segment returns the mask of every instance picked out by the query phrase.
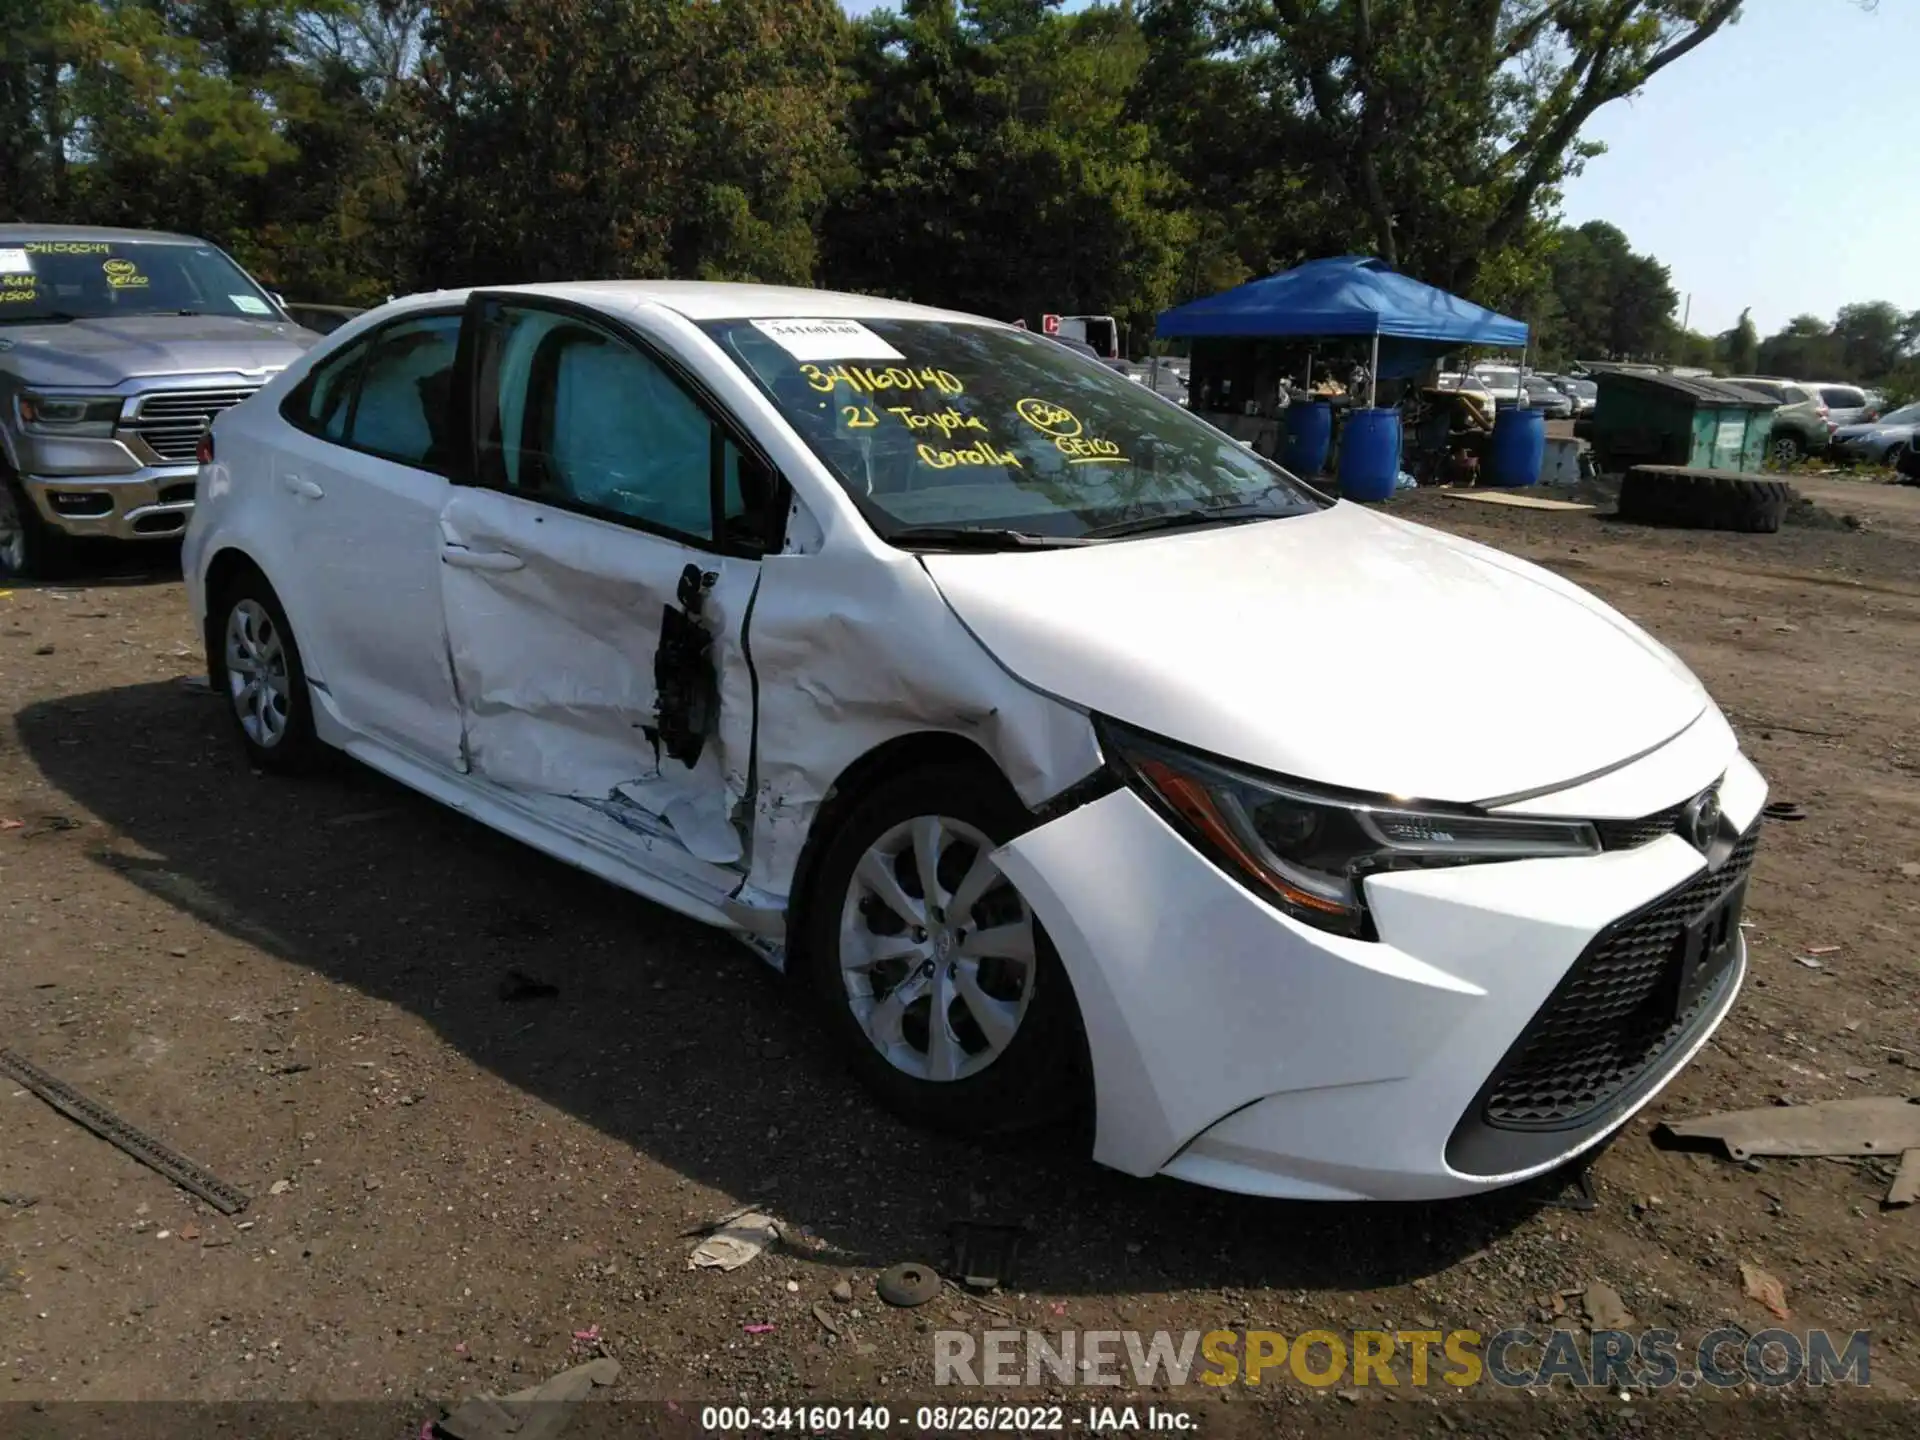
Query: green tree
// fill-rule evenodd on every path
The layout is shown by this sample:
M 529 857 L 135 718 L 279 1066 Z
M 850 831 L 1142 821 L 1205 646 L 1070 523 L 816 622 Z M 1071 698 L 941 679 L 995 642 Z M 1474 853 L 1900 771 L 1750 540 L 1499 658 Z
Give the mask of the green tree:
M 424 108 L 430 131 L 421 190 L 422 272 L 433 283 L 497 283 L 526 280 L 678 274 L 806 282 L 815 268 L 811 232 L 835 166 L 842 116 L 838 64 L 846 23 L 834 0 L 554 0 L 536 7 L 512 0 L 437 0 L 426 33 Z
M 850 124 L 857 178 L 828 217 L 825 234 L 828 277 L 835 283 L 1011 317 L 1065 310 L 1112 313 L 1142 321 L 1172 298 L 1191 231 L 1170 170 L 1156 158 L 1153 131 L 1127 113 L 1129 98 L 1147 59 L 1147 43 L 1129 14 L 1114 7 L 1061 16 L 1055 0 L 1008 0 L 958 5 L 949 0 L 908 0 L 904 13 L 875 15 L 856 29 Z
M 1306 180 L 1307 211 L 1271 217 L 1315 253 L 1366 248 L 1399 268 L 1469 292 L 1484 269 L 1500 267 L 1503 253 L 1544 237 L 1538 225 L 1559 184 L 1596 151 L 1578 133 L 1600 106 L 1633 93 L 1733 20 L 1739 0 L 1140 0 L 1147 28 L 1170 53 L 1170 70 L 1235 92 L 1232 104 L 1210 106 L 1237 115 L 1236 134 L 1251 136 L 1236 171 L 1249 179 L 1262 170 Z M 1175 150 L 1193 148 L 1179 117 L 1168 119 Z M 1268 177 L 1263 188 L 1275 196 L 1285 188 Z
M 1741 311 L 1735 326 L 1718 337 L 1719 350 L 1727 371 L 1734 374 L 1752 374 L 1759 364 L 1759 336 L 1751 318 L 1750 307 Z
M 1551 347 L 1565 359 L 1645 359 L 1659 354 L 1668 345 L 1678 296 L 1670 283 L 1668 269 L 1651 257 L 1634 253 L 1623 231 L 1601 220 L 1559 232 L 1549 263 L 1560 322 L 1548 333 Z

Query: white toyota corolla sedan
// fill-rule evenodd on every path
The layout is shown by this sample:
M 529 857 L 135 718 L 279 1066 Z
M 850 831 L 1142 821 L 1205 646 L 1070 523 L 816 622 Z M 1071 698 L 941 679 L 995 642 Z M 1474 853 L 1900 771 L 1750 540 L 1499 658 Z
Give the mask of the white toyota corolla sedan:
M 330 746 L 574 866 L 739 936 L 803 982 L 857 1071 L 882 1099 L 916 1120 L 979 1135 L 1039 1124 L 1091 1103 L 1095 1159 L 1122 1170 L 1278 1197 L 1419 1198 L 1474 1192 L 1544 1172 L 1602 1141 L 1689 1061 L 1730 1008 L 1747 965 L 1738 921 L 1767 789 L 1701 685 L 1671 652 L 1575 585 L 1497 551 L 1323 496 L 1127 376 L 1032 333 L 972 316 L 825 292 L 711 284 L 603 282 L 422 294 L 361 315 L 212 426 L 185 552 L 212 675 L 254 764 L 296 771 Z

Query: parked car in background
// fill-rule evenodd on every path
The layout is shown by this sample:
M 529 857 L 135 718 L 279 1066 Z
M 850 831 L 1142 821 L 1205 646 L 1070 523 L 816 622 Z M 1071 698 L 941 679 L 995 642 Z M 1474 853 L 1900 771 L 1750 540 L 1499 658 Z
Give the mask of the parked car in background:
M 1517 366 L 1483 365 L 1474 365 L 1468 373 L 1489 391 L 1498 407 L 1505 408 L 1517 405 L 1521 394 L 1521 373 Z
M 1803 387 L 1816 394 L 1827 407 L 1829 424 L 1836 429 L 1870 421 L 1876 418 L 1879 412 L 1878 397 L 1860 387 L 1848 384 L 1829 382 L 1800 382 Z
M 1825 402 L 1803 385 L 1771 378 L 1727 376 L 1723 382 L 1771 398 L 1778 407 L 1773 416 L 1768 445 L 1769 458 L 1776 464 L 1791 464 L 1807 456 L 1824 450 L 1830 442 L 1832 431 Z
M 1572 398 L 1543 377 L 1529 374 L 1524 379 L 1528 407 L 1541 409 L 1548 419 L 1568 419 L 1574 417 L 1575 407 Z
M 1832 448 L 1835 458 L 1843 462 L 1883 465 L 1896 468 L 1903 455 L 1914 447 L 1920 428 L 1920 403 L 1913 403 L 1890 412 L 1875 421 L 1842 426 L 1833 433 Z
M 1768 789 L 1717 706 L 1674 654 L 1592 594 L 1520 558 L 1328 497 L 1099 363 L 1009 325 L 878 298 L 745 285 L 606 281 L 419 295 L 360 317 L 212 428 L 182 570 L 215 687 L 247 760 L 264 771 L 300 770 L 332 747 L 549 854 L 741 939 L 789 973 L 850 1065 L 884 1104 L 924 1124 L 980 1136 L 1086 1116 L 1098 1162 L 1260 1196 L 1413 1200 L 1484 1191 L 1552 1172 L 1617 1132 L 1709 1041 L 1748 969 L 1740 918 Z M 1318 649 L 1306 707 L 1299 665 L 1265 663 L 1273 638 L 1328 628 L 1367 639 Z M 1448 724 L 1408 725 L 1405 697 L 1445 693 Z M 714 964 L 693 1004 L 729 981 Z
M 1568 376 L 1552 376 L 1550 382 L 1573 401 L 1575 418 L 1590 416 L 1597 408 L 1598 392 L 1597 383 L 1588 378 Z
M 296 323 L 321 335 L 329 334 L 362 312 L 362 308 L 298 302 L 287 302 L 282 307 Z
M 243 401 L 320 337 L 292 323 L 270 294 L 213 244 L 190 236 L 133 230 L 23 224 L 0 224 L 0 578 L 53 575 L 64 565 L 76 536 L 128 541 L 178 540 L 195 503 L 197 448 L 211 417 Z

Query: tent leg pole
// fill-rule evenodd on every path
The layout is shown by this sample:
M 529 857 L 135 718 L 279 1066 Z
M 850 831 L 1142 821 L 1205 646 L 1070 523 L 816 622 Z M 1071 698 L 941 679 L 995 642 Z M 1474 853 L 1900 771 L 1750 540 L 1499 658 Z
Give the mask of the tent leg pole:
M 1379 336 L 1377 331 L 1372 340 L 1371 360 L 1368 378 L 1369 383 L 1368 400 L 1368 409 L 1375 408 L 1377 400 L 1377 374 L 1379 359 Z

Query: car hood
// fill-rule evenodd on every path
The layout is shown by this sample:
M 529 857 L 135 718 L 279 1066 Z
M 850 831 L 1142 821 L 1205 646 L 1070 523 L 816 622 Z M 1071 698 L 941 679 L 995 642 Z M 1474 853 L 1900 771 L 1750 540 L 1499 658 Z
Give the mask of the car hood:
M 1918 427 L 1907 424 L 1886 424 L 1875 421 L 1842 426 L 1834 432 L 1833 438 L 1837 441 L 1860 440 L 1886 438 L 1909 439 Z
M 287 322 L 246 320 L 237 317 L 152 315 L 111 317 L 57 323 L 0 327 L 0 369 L 29 385 L 111 387 L 146 376 L 221 373 L 259 375 L 284 368 L 319 340 L 319 335 Z
M 1552 573 L 1490 548 L 1344 503 L 1306 516 L 1047 551 L 923 555 L 923 562 L 955 613 L 997 660 L 1021 680 L 1070 703 L 1221 756 L 1291 777 L 1411 798 L 1475 803 L 1555 788 L 1652 750 L 1688 727 L 1712 702 L 1678 658 L 1614 610 Z

